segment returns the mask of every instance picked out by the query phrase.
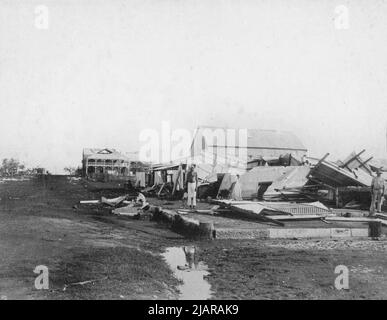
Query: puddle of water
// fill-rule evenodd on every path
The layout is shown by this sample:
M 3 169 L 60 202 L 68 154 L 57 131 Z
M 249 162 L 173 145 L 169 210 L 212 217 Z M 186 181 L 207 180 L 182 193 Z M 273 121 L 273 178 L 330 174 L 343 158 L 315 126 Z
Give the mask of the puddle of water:
M 203 278 L 208 275 L 207 267 L 199 258 L 197 250 L 193 247 L 171 247 L 166 249 L 166 252 L 162 255 L 173 272 L 176 278 L 182 281 L 182 284 L 178 286 L 180 292 L 179 299 L 182 300 L 205 300 L 211 298 L 212 293 L 211 290 L 211 285 Z

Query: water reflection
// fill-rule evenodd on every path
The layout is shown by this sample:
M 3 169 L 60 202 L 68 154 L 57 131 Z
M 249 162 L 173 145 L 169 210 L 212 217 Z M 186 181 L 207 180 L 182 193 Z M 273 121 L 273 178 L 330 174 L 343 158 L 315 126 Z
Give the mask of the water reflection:
M 176 278 L 182 281 L 182 283 L 178 288 L 180 292 L 179 299 L 185 300 L 189 299 L 202 300 L 209 299 L 212 293 L 210 284 L 203 278 L 208 275 L 207 266 L 200 259 L 200 251 L 198 247 L 194 246 L 185 246 L 183 247 L 173 247 L 167 248 L 165 253 L 163 255 Z

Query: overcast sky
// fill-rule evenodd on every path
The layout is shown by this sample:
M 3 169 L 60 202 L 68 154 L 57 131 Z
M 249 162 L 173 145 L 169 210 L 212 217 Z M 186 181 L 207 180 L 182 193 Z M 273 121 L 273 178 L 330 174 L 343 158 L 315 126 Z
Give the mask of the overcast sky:
M 145 128 L 161 129 L 161 120 L 170 121 L 172 128 L 194 129 L 198 125 L 290 130 L 300 138 L 312 155 L 320 156 L 330 151 L 333 159 L 344 157 L 351 151 L 367 149 L 367 155 L 386 158 L 387 90 L 387 1 L 349 1 L 307 0 L 287 1 L 186 0 L 122 1 L 48 0 L 32 1 L 0 0 L 0 158 L 17 157 L 28 165 L 40 165 L 58 173 L 66 165 L 80 165 L 83 147 L 114 147 L 126 152 L 139 150 L 139 132 Z M 338 28 L 335 10 L 339 5 L 347 6 L 349 15 L 348 28 Z M 37 4 L 48 7 L 48 28 L 43 30 L 35 12 Z

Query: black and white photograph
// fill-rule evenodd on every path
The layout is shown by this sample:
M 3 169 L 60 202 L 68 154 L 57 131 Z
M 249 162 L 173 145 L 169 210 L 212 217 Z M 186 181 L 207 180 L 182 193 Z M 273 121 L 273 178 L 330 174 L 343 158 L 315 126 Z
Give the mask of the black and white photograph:
M 387 292 L 387 0 L 0 0 L 0 296 L 0 300 L 102 300 L 143 301 L 141 313 L 148 319 L 217 318 L 221 315 L 236 319 L 244 312 L 238 302 L 264 300 L 386 300 Z

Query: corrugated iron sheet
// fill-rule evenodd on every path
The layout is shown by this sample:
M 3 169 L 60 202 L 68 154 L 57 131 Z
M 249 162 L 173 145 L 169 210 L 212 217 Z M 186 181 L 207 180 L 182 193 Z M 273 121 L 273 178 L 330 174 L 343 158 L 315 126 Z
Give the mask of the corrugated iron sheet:
M 275 215 L 282 214 L 299 216 L 304 215 L 318 215 L 325 216 L 331 213 L 331 210 L 319 202 L 305 203 L 276 202 L 266 202 L 244 201 L 218 200 L 217 203 L 225 205 L 232 209 L 238 209 L 248 211 L 257 215 L 262 214 L 270 216 L 271 215 Z
M 272 209 L 287 213 L 293 215 L 312 215 L 310 214 L 319 215 L 325 215 L 331 212 L 329 209 L 319 202 L 308 203 L 304 203 L 296 204 L 297 203 L 271 202 L 272 203 L 265 202 L 265 206 Z
M 264 195 L 264 198 L 279 197 L 281 194 L 281 192 L 291 194 L 298 193 L 301 191 L 289 190 L 290 189 L 299 188 L 300 190 L 308 181 L 307 177 L 311 170 L 309 166 L 297 166 L 299 167 L 294 167 L 291 171 L 279 177 L 269 186 Z
M 372 180 L 372 176 L 365 173 L 359 170 L 356 175 L 348 170 L 341 168 L 335 164 L 325 161 L 321 161 L 314 167 L 310 174 L 310 176 L 313 180 L 317 180 L 327 185 L 335 188 L 345 186 L 365 186 L 370 187 Z

